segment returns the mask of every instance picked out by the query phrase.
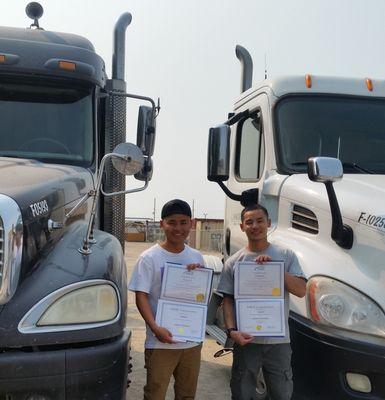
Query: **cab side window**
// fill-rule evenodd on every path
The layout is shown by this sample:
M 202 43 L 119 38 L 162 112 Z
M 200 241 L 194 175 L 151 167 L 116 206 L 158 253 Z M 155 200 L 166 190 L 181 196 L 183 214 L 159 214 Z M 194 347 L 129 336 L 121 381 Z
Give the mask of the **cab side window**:
M 238 124 L 237 130 L 236 147 L 235 172 L 236 179 L 240 181 L 254 182 L 259 180 L 263 170 L 264 162 L 264 140 L 262 130 L 262 120 L 260 112 L 259 112 L 252 117 L 246 119 Z

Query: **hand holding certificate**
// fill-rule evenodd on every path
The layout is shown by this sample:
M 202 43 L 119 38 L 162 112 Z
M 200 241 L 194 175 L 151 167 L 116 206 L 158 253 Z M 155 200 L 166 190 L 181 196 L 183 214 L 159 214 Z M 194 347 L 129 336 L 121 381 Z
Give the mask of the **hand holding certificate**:
M 283 298 L 284 294 L 284 262 L 269 262 L 261 264 L 258 264 L 254 262 L 238 262 L 235 268 L 234 276 L 235 282 L 235 287 L 234 298 Z
M 166 263 L 163 275 L 161 294 L 161 299 L 183 301 L 194 303 L 198 303 L 207 305 L 210 296 L 213 272 L 213 269 L 203 268 L 199 268 L 192 270 L 188 270 L 185 266 L 177 264 Z
M 234 278 L 235 282 L 234 295 L 236 302 L 237 325 L 239 330 L 254 336 L 285 336 L 285 330 L 284 289 L 284 262 L 268 262 L 261 264 L 253 262 L 239 262 L 235 267 Z
M 156 320 L 157 324 L 169 330 L 172 334 L 173 340 L 180 341 L 189 341 L 200 342 L 204 340 L 205 331 L 207 308 L 205 305 L 192 304 L 188 303 L 180 303 L 172 301 L 160 300 L 159 299 Z
M 160 299 L 158 305 L 156 316 L 156 320 L 157 324 L 169 330 L 172 334 L 174 340 L 179 341 L 190 341 L 199 342 L 204 341 L 207 310 L 207 304 L 210 296 L 213 273 L 213 269 L 199 268 L 192 270 L 188 270 L 186 266 L 178 264 L 166 263 L 163 275 Z
M 236 301 L 237 321 L 238 329 L 253 336 L 285 336 L 284 306 L 284 303 L 282 299 L 255 300 L 239 299 Z

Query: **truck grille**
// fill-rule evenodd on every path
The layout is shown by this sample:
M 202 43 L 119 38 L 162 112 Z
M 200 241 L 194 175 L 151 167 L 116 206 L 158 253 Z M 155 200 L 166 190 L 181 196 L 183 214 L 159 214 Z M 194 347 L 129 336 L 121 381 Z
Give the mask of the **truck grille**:
M 316 215 L 310 210 L 304 207 L 298 205 L 294 205 L 293 207 L 291 224 L 293 228 L 309 233 L 314 234 L 318 234 L 318 221 Z

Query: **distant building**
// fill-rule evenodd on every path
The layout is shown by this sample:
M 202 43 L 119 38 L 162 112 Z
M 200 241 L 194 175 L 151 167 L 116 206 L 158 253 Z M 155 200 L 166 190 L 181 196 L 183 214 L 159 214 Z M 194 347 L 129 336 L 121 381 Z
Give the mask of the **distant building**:
M 163 240 L 164 236 L 162 229 L 160 227 L 160 222 L 145 218 L 126 218 L 125 225 L 125 240 L 131 242 L 156 242 L 160 240 Z
M 192 231 L 190 235 L 189 245 L 197 249 L 212 252 L 216 252 L 221 253 L 223 244 L 223 231 L 224 223 L 223 219 L 217 219 L 195 218 L 193 221 L 193 226 Z
M 196 218 L 192 220 L 192 229 L 188 239 L 188 243 L 190 246 L 200 250 L 217 253 L 221 253 L 223 244 L 223 231 L 224 221 L 221 219 L 214 219 Z M 155 243 L 164 239 L 164 235 L 163 231 L 160 227 L 160 222 L 144 218 L 126 218 L 125 227 L 125 240 L 133 242 L 151 242 Z
M 125 223 L 125 241 L 134 242 L 144 242 L 146 237 L 146 219 L 138 218 L 126 218 Z

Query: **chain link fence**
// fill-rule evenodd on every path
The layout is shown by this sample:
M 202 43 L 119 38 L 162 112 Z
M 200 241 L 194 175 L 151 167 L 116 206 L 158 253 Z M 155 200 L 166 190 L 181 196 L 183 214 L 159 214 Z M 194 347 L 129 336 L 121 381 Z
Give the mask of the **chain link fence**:
M 222 253 L 223 243 L 223 229 L 213 229 L 212 227 L 205 225 L 203 229 L 192 229 L 186 242 L 190 246 L 199 250 L 210 253 Z M 143 241 L 151 243 L 160 242 L 164 240 L 164 232 L 160 227 L 158 221 L 150 221 L 126 221 L 126 234 L 130 235 L 132 241 Z
M 188 244 L 192 247 L 206 252 L 215 253 L 222 253 L 223 243 L 223 229 L 208 229 L 206 230 L 191 230 Z
M 223 243 L 223 230 L 206 230 L 202 231 L 194 229 L 190 231 L 190 235 L 186 241 L 187 244 L 192 247 L 206 252 L 218 253 L 222 253 Z M 146 242 L 158 242 L 164 240 L 164 233 L 162 229 L 157 226 L 148 226 L 146 234 Z
M 146 232 L 146 242 L 151 242 L 155 243 L 158 242 L 163 241 L 165 237 L 164 234 L 163 230 L 159 227 L 159 222 L 147 221 Z

